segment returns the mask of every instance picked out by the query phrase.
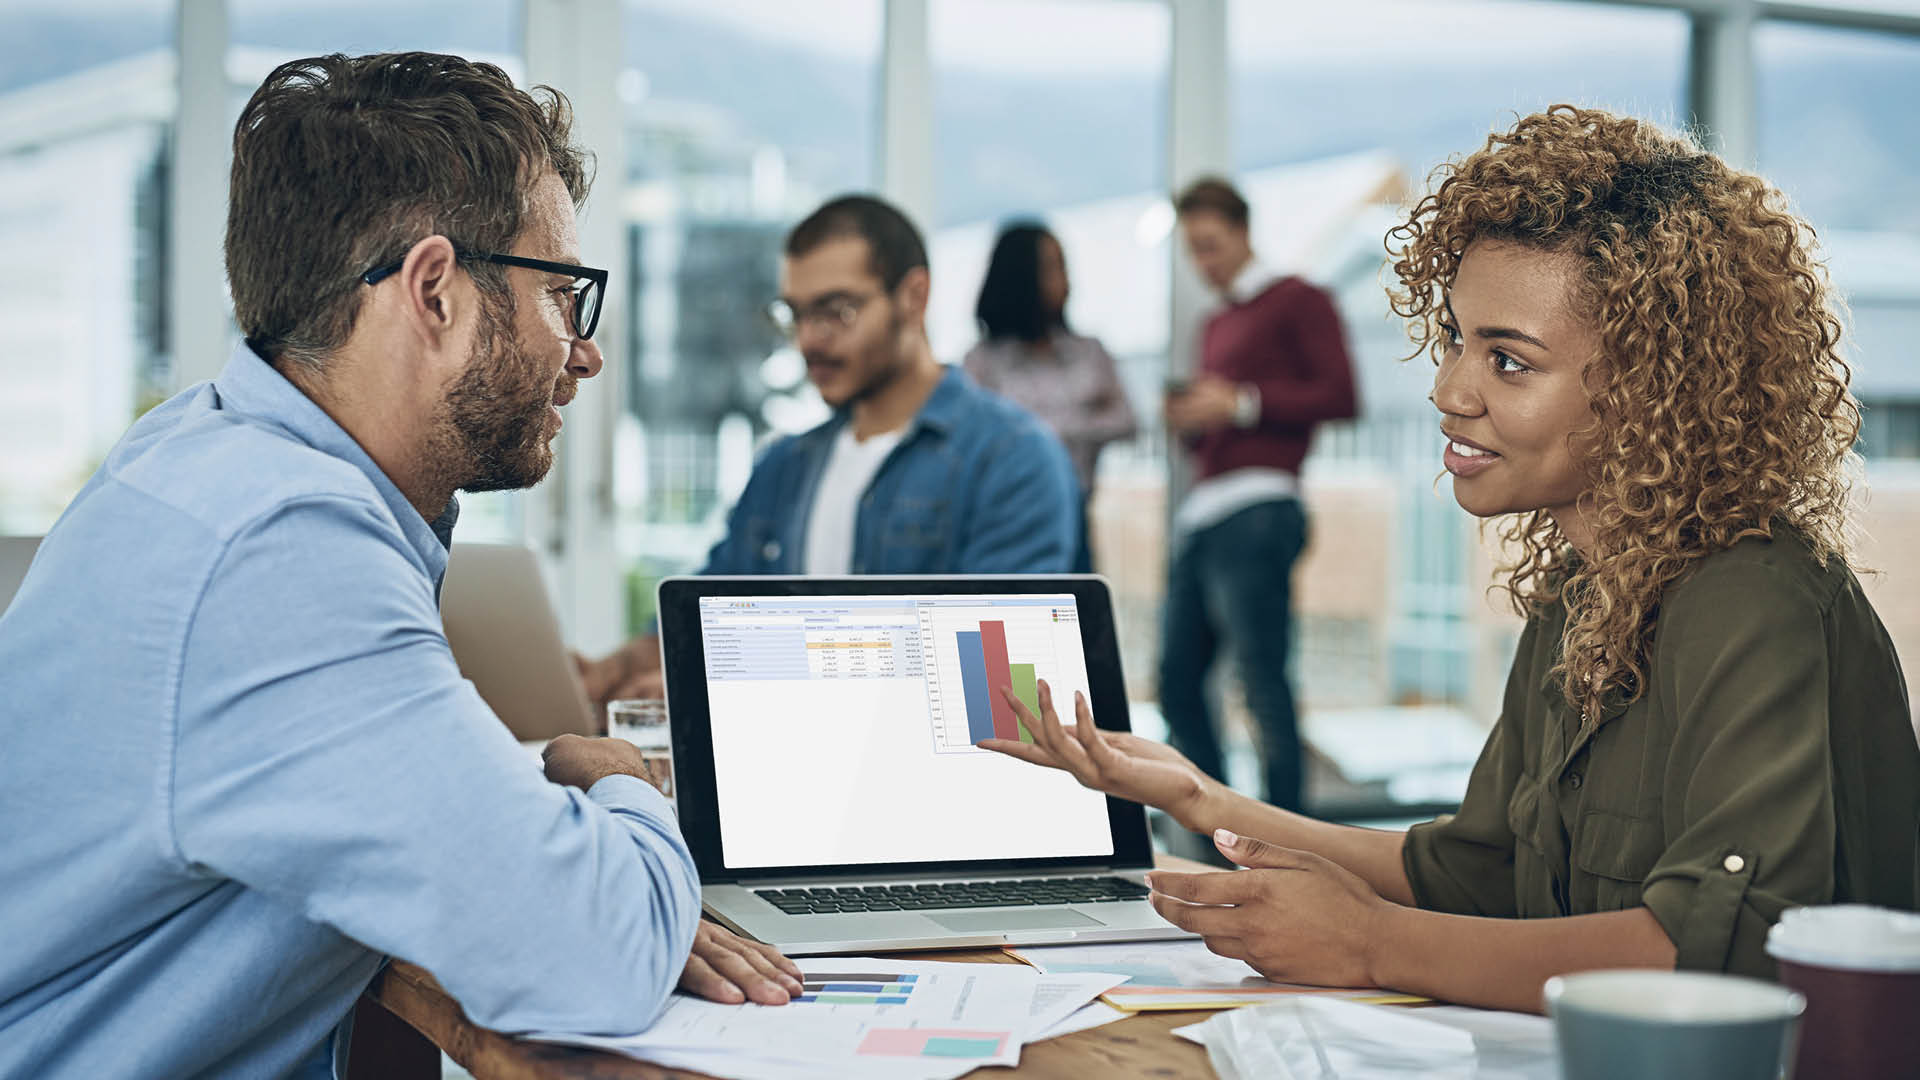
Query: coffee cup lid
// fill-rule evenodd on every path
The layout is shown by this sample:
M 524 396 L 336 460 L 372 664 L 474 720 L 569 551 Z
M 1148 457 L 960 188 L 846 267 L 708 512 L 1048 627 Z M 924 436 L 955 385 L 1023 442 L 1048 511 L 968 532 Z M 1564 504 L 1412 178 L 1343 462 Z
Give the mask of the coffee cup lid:
M 1894 972 L 1920 972 L 1920 915 L 1870 905 L 1844 904 L 1838 905 L 1800 907 L 1787 910 L 1769 932 L 1766 949 L 1775 959 L 1841 969 Z

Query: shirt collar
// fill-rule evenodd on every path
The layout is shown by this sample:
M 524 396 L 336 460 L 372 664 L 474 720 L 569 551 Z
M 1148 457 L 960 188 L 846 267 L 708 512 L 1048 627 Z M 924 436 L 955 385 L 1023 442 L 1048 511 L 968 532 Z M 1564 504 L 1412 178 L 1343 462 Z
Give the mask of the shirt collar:
M 1225 291 L 1225 299 L 1231 304 L 1244 304 L 1254 299 L 1276 282 L 1284 277 L 1283 273 L 1273 266 L 1262 261 L 1256 255 L 1244 265 Z
M 949 433 L 962 421 L 970 380 L 959 367 L 949 366 L 916 418 L 916 426 L 929 428 L 943 434 Z
M 453 527 L 460 511 L 455 497 L 432 523 L 424 519 L 386 474 L 342 427 L 281 373 L 242 342 L 212 384 L 223 406 L 323 453 L 352 464 L 369 479 L 416 550 L 422 555 L 436 580 L 444 571 Z
M 960 367 L 947 365 L 940 381 L 906 429 L 907 435 L 920 428 L 927 428 L 944 435 L 949 433 L 963 421 L 971 381 Z M 829 443 L 852 418 L 852 406 L 847 406 L 835 411 L 833 416 L 820 430 L 827 434 Z

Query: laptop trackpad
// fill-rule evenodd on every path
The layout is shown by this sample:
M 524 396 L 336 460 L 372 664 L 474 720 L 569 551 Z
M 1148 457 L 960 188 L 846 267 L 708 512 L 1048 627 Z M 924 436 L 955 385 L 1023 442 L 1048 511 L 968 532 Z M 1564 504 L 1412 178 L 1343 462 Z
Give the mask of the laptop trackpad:
M 1097 920 L 1069 909 L 1038 910 L 1032 909 L 1003 911 L 964 911 L 928 916 L 950 930 L 965 932 L 984 932 L 1097 926 L 1106 925 Z

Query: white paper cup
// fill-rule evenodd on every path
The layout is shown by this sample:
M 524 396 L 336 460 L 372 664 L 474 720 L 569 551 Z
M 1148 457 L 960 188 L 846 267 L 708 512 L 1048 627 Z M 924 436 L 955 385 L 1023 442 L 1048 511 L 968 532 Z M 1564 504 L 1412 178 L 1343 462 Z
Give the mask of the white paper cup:
M 1796 1068 L 1807 1078 L 1844 1077 L 1850 1080 L 1910 1080 L 1920 1076 L 1920 915 L 1864 905 L 1833 905 L 1789 909 L 1770 931 L 1766 950 L 1777 962 L 1782 983 L 1806 995 L 1808 1005 Z

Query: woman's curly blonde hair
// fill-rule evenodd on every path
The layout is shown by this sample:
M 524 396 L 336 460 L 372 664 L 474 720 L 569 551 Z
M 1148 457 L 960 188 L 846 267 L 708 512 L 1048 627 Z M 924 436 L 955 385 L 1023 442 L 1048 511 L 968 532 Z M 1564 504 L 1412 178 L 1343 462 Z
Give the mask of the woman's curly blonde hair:
M 1578 558 L 1545 509 L 1514 515 L 1500 530 L 1511 557 L 1499 584 L 1522 617 L 1564 599 L 1569 614 L 1555 673 L 1569 702 L 1597 720 L 1610 690 L 1639 697 L 1653 623 L 1662 594 L 1702 558 L 1783 523 L 1799 532 L 1820 560 L 1850 558 L 1849 499 L 1860 413 L 1838 345 L 1842 328 L 1811 228 L 1787 210 L 1784 196 L 1762 180 L 1645 121 L 1560 104 L 1525 118 L 1463 159 L 1436 169 L 1438 184 L 1387 237 L 1400 287 L 1389 294 L 1416 347 L 1438 360 L 1448 340 L 1439 321 L 1464 252 L 1476 240 L 1492 238 L 1576 257 L 1582 268 L 1574 300 L 1597 324 L 1603 352 L 1585 373 L 1595 423 L 1571 435 L 1592 480 L 1581 502 L 1593 529 L 1592 558 Z

